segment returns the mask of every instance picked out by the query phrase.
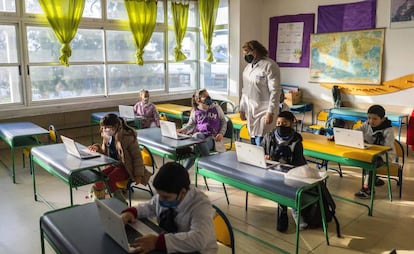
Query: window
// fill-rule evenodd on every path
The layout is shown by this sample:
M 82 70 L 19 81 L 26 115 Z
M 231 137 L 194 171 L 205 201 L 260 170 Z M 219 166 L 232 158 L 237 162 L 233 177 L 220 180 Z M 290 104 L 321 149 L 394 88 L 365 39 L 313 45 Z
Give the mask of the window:
M 45 19 L 38 0 L 0 0 L 0 102 L 1 108 L 20 107 L 29 107 L 33 104 L 40 105 L 53 105 L 69 102 L 87 102 L 89 98 L 94 97 L 93 101 L 105 101 L 114 96 L 129 98 L 136 97 L 137 91 L 144 88 L 162 94 L 191 91 L 200 87 L 213 88 L 217 91 L 227 92 L 228 66 L 228 0 L 221 0 L 214 34 L 213 47 L 215 62 L 211 63 L 204 62 L 205 53 L 200 26 L 197 1 L 190 1 L 188 27 L 181 49 L 188 58 L 182 62 L 175 62 L 174 57 L 175 38 L 174 34 L 170 0 L 157 0 L 157 25 L 150 41 L 144 49 L 144 66 L 136 65 L 134 41 L 127 22 L 128 18 L 123 0 L 86 0 L 82 19 L 76 35 L 71 43 L 72 54 L 69 60 L 70 67 L 62 66 L 59 62 L 61 44 Z

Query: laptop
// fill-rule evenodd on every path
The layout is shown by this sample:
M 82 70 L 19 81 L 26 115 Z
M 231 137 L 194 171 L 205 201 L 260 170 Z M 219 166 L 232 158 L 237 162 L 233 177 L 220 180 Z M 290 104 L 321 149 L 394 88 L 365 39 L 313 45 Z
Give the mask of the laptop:
M 120 105 L 118 106 L 119 112 L 119 116 L 125 118 L 135 118 L 135 114 L 133 106 Z
M 80 159 L 87 159 L 99 157 L 102 154 L 95 152 L 89 151 L 88 148 L 83 149 L 79 149 L 79 148 L 73 139 L 60 135 L 61 139 L 67 152 L 68 153 Z
M 161 134 L 162 136 L 178 140 L 191 138 L 191 135 L 177 133 L 176 128 L 176 126 L 174 122 L 160 120 L 160 124 Z
M 265 155 L 264 148 L 261 146 L 254 145 L 247 143 L 236 141 L 235 143 L 237 160 L 240 162 L 262 168 L 269 169 L 277 171 L 284 173 L 288 172 L 293 166 L 287 164 L 283 164 L 279 162 L 265 159 Z
M 363 132 L 359 130 L 340 128 L 335 127 L 334 130 L 334 140 L 336 145 L 340 145 L 352 147 L 362 149 L 366 149 L 370 147 L 372 146 L 369 144 L 364 143 L 364 141 Z
M 102 201 L 96 198 L 95 202 L 97 206 L 101 224 L 104 229 L 105 233 L 107 234 L 125 250 L 129 253 L 137 253 L 141 249 L 132 247 L 129 245 L 135 242 L 136 238 L 149 234 L 157 235 L 159 234 L 141 221 L 139 220 L 133 223 L 124 224 L 121 215 L 116 212 Z

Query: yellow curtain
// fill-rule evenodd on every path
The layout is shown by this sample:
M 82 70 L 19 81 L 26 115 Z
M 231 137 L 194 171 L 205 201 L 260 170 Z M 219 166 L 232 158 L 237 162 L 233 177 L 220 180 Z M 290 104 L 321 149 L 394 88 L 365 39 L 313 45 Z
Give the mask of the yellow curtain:
M 154 30 L 156 24 L 157 10 L 157 0 L 124 0 L 126 9 L 128 14 L 130 28 L 133 35 L 134 40 L 136 47 L 136 61 L 138 65 L 143 65 L 144 61 L 143 60 L 144 48 L 150 40 Z
M 70 43 L 76 34 L 79 24 L 81 18 L 83 13 L 84 7 L 84 0 L 39 0 L 39 3 L 45 14 L 47 19 L 55 34 L 57 38 L 62 45 L 60 52 L 60 58 L 59 56 L 60 63 L 66 66 L 69 66 L 69 62 L 68 60 L 71 55 L 72 51 Z
M 189 4 L 187 3 L 171 2 L 173 18 L 176 42 L 176 46 L 174 49 L 175 62 L 183 61 L 187 58 L 184 54 L 181 49 L 183 39 L 187 30 L 188 16 L 189 8 Z
M 207 58 L 206 61 L 211 62 L 214 60 L 212 50 L 211 52 L 211 47 L 214 29 L 215 24 L 217 15 L 217 12 L 219 4 L 219 0 L 199 0 L 198 2 L 199 8 L 199 12 L 201 23 L 202 32 L 204 40 L 206 47 Z

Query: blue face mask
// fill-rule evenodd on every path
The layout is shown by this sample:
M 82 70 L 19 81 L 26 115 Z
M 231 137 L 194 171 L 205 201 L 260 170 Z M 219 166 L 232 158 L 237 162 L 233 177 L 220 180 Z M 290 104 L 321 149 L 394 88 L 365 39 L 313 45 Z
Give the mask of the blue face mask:
M 160 207 L 161 206 L 165 208 L 174 208 L 178 206 L 180 202 L 179 200 L 175 199 L 176 200 L 168 201 L 164 200 L 164 201 L 159 200 Z
M 202 103 L 208 106 L 212 105 L 213 103 L 213 102 L 210 96 L 206 97 L 205 101 Z

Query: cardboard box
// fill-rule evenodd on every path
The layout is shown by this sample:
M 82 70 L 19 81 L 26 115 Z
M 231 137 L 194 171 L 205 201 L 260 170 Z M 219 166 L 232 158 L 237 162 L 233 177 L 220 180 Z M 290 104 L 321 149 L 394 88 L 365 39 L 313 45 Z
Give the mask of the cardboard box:
M 291 91 L 287 93 L 283 93 L 285 94 L 285 101 L 284 101 L 287 105 L 292 106 L 290 105 L 300 104 L 302 101 L 302 90 L 298 89 L 297 91 Z

